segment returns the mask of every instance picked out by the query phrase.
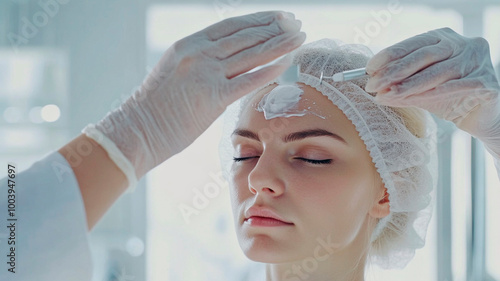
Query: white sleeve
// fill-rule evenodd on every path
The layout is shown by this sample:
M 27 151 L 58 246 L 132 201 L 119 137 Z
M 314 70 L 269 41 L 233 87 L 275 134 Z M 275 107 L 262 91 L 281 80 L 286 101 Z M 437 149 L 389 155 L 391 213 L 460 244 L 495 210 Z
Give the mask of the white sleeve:
M 92 264 L 85 211 L 80 191 L 72 169 L 64 157 L 57 152 L 53 152 L 42 160 L 35 163 L 25 171 L 16 173 L 14 180 L 15 186 L 15 193 L 9 194 L 9 177 L 0 179 L 0 280 L 27 280 L 50 281 L 57 280 L 90 281 L 92 277 Z M 7 164 L 0 169 L 7 171 Z M 8 194 L 16 196 L 9 199 Z
M 500 181 L 500 154 L 496 153 L 495 152 L 491 147 L 485 144 L 485 149 L 492 155 L 497 172 L 497 174 Z M 498 152 L 498 149 L 497 150 Z
M 500 181 L 500 159 L 496 158 L 494 158 L 495 168 L 496 166 L 497 174 Z

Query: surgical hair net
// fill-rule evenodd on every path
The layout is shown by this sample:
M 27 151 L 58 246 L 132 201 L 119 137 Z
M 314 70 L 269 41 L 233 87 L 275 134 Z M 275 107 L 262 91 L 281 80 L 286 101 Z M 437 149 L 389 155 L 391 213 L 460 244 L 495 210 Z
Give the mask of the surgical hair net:
M 423 247 L 428 224 L 431 217 L 431 198 L 430 193 L 435 187 L 437 180 L 436 125 L 431 115 L 424 110 L 414 109 L 419 112 L 425 129 L 423 133 L 414 134 L 406 126 L 406 121 L 396 109 L 375 103 L 373 94 L 368 93 L 363 89 L 368 78 L 342 82 L 335 82 L 324 78 L 320 81 L 321 75 L 329 77 L 338 72 L 364 67 L 372 54 L 367 47 L 360 45 L 348 45 L 336 40 L 324 39 L 304 45 L 287 55 L 295 64 L 300 65 L 299 82 L 309 85 L 319 91 L 341 110 L 354 125 L 366 147 L 389 195 L 390 207 L 390 214 L 379 220 L 372 234 L 369 255 L 371 262 L 383 268 L 402 268 L 414 257 L 415 249 Z M 225 176 L 229 180 L 233 152 L 230 137 L 238 121 L 239 115 L 250 97 L 265 87 L 261 87 L 227 108 L 225 119 L 223 137 L 220 144 L 220 153 L 222 168 Z M 267 85 L 280 82 L 276 79 Z

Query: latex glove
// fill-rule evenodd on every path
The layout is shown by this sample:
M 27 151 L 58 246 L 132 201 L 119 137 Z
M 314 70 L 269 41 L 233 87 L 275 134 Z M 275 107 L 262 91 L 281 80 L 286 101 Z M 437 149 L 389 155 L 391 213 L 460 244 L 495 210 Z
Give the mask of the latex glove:
M 453 122 L 461 129 L 471 134 L 484 142 L 488 150 L 496 159 L 500 159 L 500 89 L 491 60 L 487 41 L 482 38 L 465 38 L 447 27 L 415 36 L 385 49 L 374 56 L 367 64 L 367 72 L 371 76 L 366 86 L 366 90 L 370 92 L 377 92 L 376 101 L 382 104 L 397 107 L 413 106 L 425 109 L 439 117 Z
M 111 154 L 123 154 L 130 162 L 137 178 L 142 177 L 148 171 L 188 146 L 211 125 L 227 106 L 244 95 L 274 79 L 289 67 L 290 62 L 272 65 L 251 73 L 244 73 L 258 66 L 269 62 L 300 46 L 305 41 L 305 34 L 299 31 L 302 23 L 295 19 L 292 13 L 270 11 L 226 19 L 179 41 L 169 48 L 143 83 L 140 89 L 116 110 L 110 113 L 95 126 L 90 125 L 83 132 L 97 140 Z M 128 164 L 121 165 L 114 160 L 126 175 L 130 183 L 134 181 Z M 98 136 L 101 131 L 105 136 Z

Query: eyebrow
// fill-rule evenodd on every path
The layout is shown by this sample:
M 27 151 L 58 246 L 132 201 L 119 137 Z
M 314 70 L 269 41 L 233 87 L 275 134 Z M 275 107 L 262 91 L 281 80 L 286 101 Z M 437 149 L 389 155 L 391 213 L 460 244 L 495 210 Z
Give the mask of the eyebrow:
M 312 129 L 308 130 L 294 132 L 289 134 L 282 139 L 285 143 L 289 142 L 301 140 L 310 137 L 326 136 L 331 137 L 347 145 L 347 142 L 343 138 L 338 135 L 323 129 Z M 236 129 L 231 135 L 237 135 L 243 137 L 252 139 L 257 141 L 261 141 L 260 140 L 257 134 L 251 131 L 244 129 Z

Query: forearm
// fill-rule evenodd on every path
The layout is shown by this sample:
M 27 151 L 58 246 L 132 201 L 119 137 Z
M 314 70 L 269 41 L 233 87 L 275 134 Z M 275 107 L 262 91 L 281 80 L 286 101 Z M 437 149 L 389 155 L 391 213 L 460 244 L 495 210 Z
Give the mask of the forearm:
M 87 219 L 88 230 L 91 230 L 113 204 L 126 190 L 128 186 L 128 181 L 123 173 L 109 157 L 106 151 L 95 141 L 82 134 L 61 148 L 59 152 L 70 164 L 73 170 L 77 180 L 83 200 Z

